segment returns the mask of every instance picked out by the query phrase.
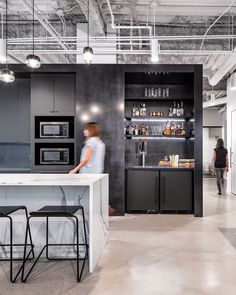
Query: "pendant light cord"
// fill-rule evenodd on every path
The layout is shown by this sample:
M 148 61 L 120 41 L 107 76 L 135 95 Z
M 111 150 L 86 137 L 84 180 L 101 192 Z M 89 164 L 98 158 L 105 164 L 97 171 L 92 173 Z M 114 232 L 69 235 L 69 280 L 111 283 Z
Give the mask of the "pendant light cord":
M 35 33 L 34 24 L 35 24 L 34 17 L 35 12 L 34 11 L 34 0 L 32 0 L 32 4 L 33 8 L 32 6 L 33 18 L 33 30 L 32 34 L 33 40 L 32 39 L 33 43 L 33 56 L 34 54 L 34 37 Z
M 6 68 L 8 68 L 8 43 L 7 45 L 8 41 L 7 43 L 8 37 L 8 0 L 6 0 L 6 9 L 5 24 L 5 33 L 6 37 L 5 35 L 6 41 Z
M 87 3 L 88 4 L 87 7 L 87 15 L 88 13 L 87 17 L 88 21 L 87 32 L 87 44 L 89 48 L 89 32 L 90 34 L 89 25 L 89 21 L 90 23 L 89 16 L 90 18 L 89 12 L 89 8 L 90 0 L 88 0 Z
M 155 29 L 156 25 L 156 3 L 154 3 L 154 38 L 155 40 L 156 31 L 156 27 Z

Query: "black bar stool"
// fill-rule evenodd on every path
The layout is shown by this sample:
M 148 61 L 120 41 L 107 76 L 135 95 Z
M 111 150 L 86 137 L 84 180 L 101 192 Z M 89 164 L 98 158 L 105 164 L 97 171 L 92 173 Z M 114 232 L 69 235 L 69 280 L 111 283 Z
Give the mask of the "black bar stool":
M 23 265 L 22 276 L 22 282 L 26 282 L 29 276 L 45 249 L 46 249 L 46 256 L 47 260 L 57 261 L 68 260 L 77 260 L 77 281 L 80 282 L 83 272 L 86 260 L 88 259 L 88 247 L 86 229 L 85 221 L 84 210 L 83 206 L 46 206 L 37 211 L 29 212 L 30 216 L 28 220 L 28 229 L 29 227 L 29 223 L 31 218 L 36 217 L 46 217 L 46 243 L 35 260 L 33 264 L 25 275 L 26 252 L 26 245 L 24 250 L 24 257 L 25 257 Z M 56 217 L 61 218 L 66 217 L 75 219 L 76 229 L 76 243 L 70 244 L 63 244 L 59 243 L 55 244 L 49 243 L 48 229 L 49 225 L 49 217 Z M 76 246 L 76 257 L 49 257 L 48 250 L 50 246 Z M 82 215 L 83 228 L 84 238 L 85 243 L 79 243 L 79 222 L 78 217 L 74 214 L 78 211 L 81 211 Z M 79 246 L 85 246 L 85 254 L 83 258 L 80 258 L 79 251 Z M 79 261 L 83 261 L 81 271 L 79 265 Z M 27 243 L 27 236 L 26 234 L 25 246 Z
M 10 243 L 8 244 L 0 244 L 0 245 L 5 253 L 5 247 L 10 247 L 10 257 L 8 258 L 0 258 L 0 261 L 10 261 L 10 280 L 13 284 L 14 283 L 19 275 L 23 267 L 23 262 L 22 265 L 15 276 L 14 278 L 13 275 L 13 261 L 20 261 L 24 262 L 25 260 L 29 260 L 29 257 L 32 252 L 32 258 L 34 258 L 34 246 L 32 242 L 32 238 L 30 228 L 28 225 L 28 215 L 27 208 L 24 206 L 0 206 L 0 218 L 8 218 L 10 222 Z M 18 244 L 14 244 L 13 241 L 13 221 L 11 216 L 9 215 L 19 210 L 23 210 L 25 211 L 26 221 L 26 227 L 25 238 L 27 235 L 29 232 L 30 244 L 24 244 L 26 243 Z M 13 255 L 13 247 L 24 247 L 24 257 L 20 258 L 14 258 Z M 32 247 L 31 248 L 27 256 L 26 255 L 26 247 L 28 246 Z

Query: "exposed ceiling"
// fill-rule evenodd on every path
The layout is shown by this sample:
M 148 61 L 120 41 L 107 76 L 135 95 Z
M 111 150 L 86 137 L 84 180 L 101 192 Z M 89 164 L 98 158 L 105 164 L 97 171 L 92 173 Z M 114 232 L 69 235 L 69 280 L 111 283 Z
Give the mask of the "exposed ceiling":
M 218 81 L 219 77 L 214 76 L 222 64 L 227 65 L 228 58 L 233 55 L 236 35 L 235 17 L 236 13 L 236 1 L 228 0 L 136 0 L 90 0 L 90 28 L 92 39 L 95 43 L 94 48 L 94 53 L 117 54 L 117 60 L 121 63 L 150 63 L 150 34 L 154 35 L 154 17 L 155 19 L 155 32 L 158 37 L 161 46 L 160 63 L 199 63 L 204 65 L 204 74 Z M 36 51 L 44 63 L 63 63 L 76 61 L 77 46 L 76 25 L 80 23 L 86 23 L 88 18 L 87 7 L 87 0 L 35 0 L 35 16 L 36 20 L 35 35 Z M 25 57 L 32 47 L 32 0 L 8 0 L 9 14 L 9 52 L 11 56 L 11 62 L 25 62 Z M 109 41 L 116 42 L 117 52 L 109 50 L 108 46 L 101 46 Z M 207 30 L 225 10 L 225 13 L 214 25 L 209 31 L 203 42 L 203 37 Z M 111 30 L 112 22 L 113 27 L 123 25 L 122 29 L 118 28 L 114 31 L 115 37 L 108 34 Z M 0 0 L 0 11 L 5 12 L 5 0 Z M 233 65 L 227 67 L 221 75 L 223 77 L 232 69 Z M 135 26 L 131 30 L 129 26 Z

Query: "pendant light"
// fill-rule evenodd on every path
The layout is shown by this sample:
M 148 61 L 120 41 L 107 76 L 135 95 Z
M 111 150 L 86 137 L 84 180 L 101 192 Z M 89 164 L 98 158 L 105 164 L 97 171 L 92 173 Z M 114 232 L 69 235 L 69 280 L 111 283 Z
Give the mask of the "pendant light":
M 5 35 L 6 33 L 5 40 L 5 48 L 6 56 L 5 54 L 6 62 L 6 66 L 5 68 L 0 70 L 0 80 L 4 82 L 9 83 L 14 82 L 15 79 L 14 72 L 8 68 L 8 64 L 7 60 L 8 54 L 8 47 L 7 43 L 8 33 L 8 4 L 7 0 L 6 1 L 6 8 L 5 25 Z
M 156 15 L 156 9 L 157 3 L 152 4 L 154 5 L 154 30 L 153 39 L 151 41 L 151 61 L 154 63 L 158 63 L 159 61 L 160 44 L 159 43 L 157 38 L 156 37 L 155 31 L 156 23 L 155 19 Z
M 93 56 L 93 50 L 89 45 L 89 3 L 90 1 L 88 0 L 87 2 L 88 6 L 87 13 L 88 22 L 87 29 L 87 45 L 88 46 L 84 47 L 83 52 L 83 57 L 86 63 L 89 64 L 92 62 Z
M 32 4 L 33 20 L 32 27 L 33 31 L 32 33 L 33 49 L 33 53 L 28 55 L 26 58 L 26 63 L 28 67 L 35 69 L 40 67 L 41 66 L 41 62 L 40 58 L 36 55 L 34 53 L 34 40 L 35 24 L 35 15 L 34 8 L 35 10 L 34 0 L 32 0 Z

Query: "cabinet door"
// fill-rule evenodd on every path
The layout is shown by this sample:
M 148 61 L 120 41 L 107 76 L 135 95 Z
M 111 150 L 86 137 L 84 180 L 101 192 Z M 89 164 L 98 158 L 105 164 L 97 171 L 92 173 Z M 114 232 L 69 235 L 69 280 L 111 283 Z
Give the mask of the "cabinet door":
M 49 115 L 54 109 L 54 79 L 52 75 L 32 75 L 31 78 L 31 109 L 33 114 L 38 115 Z
M 17 88 L 16 83 L 1 83 L 0 100 L 0 141 L 3 142 L 16 142 L 18 137 L 17 130 L 18 132 L 18 127 L 17 123 L 18 119 L 17 96 Z
M 160 211 L 193 211 L 193 171 L 178 171 L 161 171 L 160 174 Z
M 75 103 L 74 94 L 75 90 L 74 81 L 74 77 L 73 75 L 65 74 L 66 75 L 61 75 L 55 76 L 55 90 L 54 88 L 55 94 L 55 109 L 58 113 L 62 114 L 63 113 L 67 114 L 69 113 L 73 115 L 75 110 Z
M 127 210 L 130 211 L 135 210 L 133 211 L 145 210 L 143 211 L 150 210 L 158 210 L 158 191 L 157 189 L 159 184 L 158 181 L 159 181 L 158 172 L 153 171 L 149 170 L 140 169 L 134 170 L 130 169 L 127 173 Z

